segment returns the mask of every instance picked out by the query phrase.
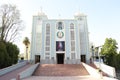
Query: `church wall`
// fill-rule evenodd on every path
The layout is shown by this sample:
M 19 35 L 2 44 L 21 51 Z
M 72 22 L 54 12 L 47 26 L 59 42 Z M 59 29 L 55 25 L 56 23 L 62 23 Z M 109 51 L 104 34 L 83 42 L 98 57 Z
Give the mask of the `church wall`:
M 76 21 L 72 20 L 74 21 L 70 21 L 66 20 L 65 22 L 65 20 L 63 21 L 64 25 L 65 35 L 64 33 L 65 39 L 65 51 L 62 53 L 65 53 L 65 61 L 64 61 L 66 64 L 71 62 L 72 63 L 80 63 L 80 48 L 79 44 L 76 44 L 77 43 L 79 42 L 79 37 L 74 36 L 76 37 L 75 41 L 75 59 L 71 59 L 71 47 L 70 43 L 71 45 L 70 38 L 70 23 L 74 23 L 75 27 L 75 35 L 79 36 L 77 35 L 79 35 L 77 24 Z M 45 29 L 45 24 L 50 23 L 51 31 L 50 38 L 51 36 L 50 44 L 51 44 L 50 48 L 51 46 L 50 51 L 50 59 L 55 62 L 56 60 L 56 52 L 57 54 L 56 49 L 56 40 L 59 40 L 57 39 L 56 38 L 57 34 L 56 36 L 56 22 L 59 22 L 54 20 L 48 21 L 50 20 L 46 21 L 43 21 L 43 32 L 42 33 L 44 34 L 42 38 L 42 42 L 43 40 L 42 45 L 42 50 L 44 50 L 44 51 L 42 51 L 41 55 L 41 59 L 45 59 L 45 51 L 44 46 L 45 48 L 45 35 L 46 37 L 45 32 L 46 34 Z M 49 62 L 51 63 L 50 60 Z
M 78 58 L 80 62 L 80 58 L 81 52 L 80 54 L 81 49 L 80 44 L 80 39 L 79 28 L 76 20 L 75 24 L 76 28 L 75 30 L 76 38 L 76 52 L 77 56 L 76 54 L 77 58 L 77 60 Z
M 80 34 L 79 32 L 80 36 L 80 43 L 81 51 L 81 55 L 86 55 L 86 62 L 89 63 L 90 56 L 89 53 L 90 55 L 89 50 L 89 38 L 88 40 L 89 36 L 88 38 L 89 34 L 88 33 L 87 20 L 85 15 L 83 18 L 82 16 L 82 20 L 78 20 L 78 25 L 80 29 L 79 28 Z
M 30 54 L 31 60 L 35 61 L 34 60 L 35 48 L 35 44 L 34 46 L 35 42 L 35 36 L 36 32 L 35 34 L 36 30 L 36 25 L 37 19 L 36 18 L 38 17 L 34 16 L 33 18 L 33 22 L 32 27 L 33 25 L 32 29 L 32 33 L 31 46 L 31 56 Z
M 56 53 L 55 55 L 56 50 L 56 46 L 53 44 L 56 44 L 55 37 L 56 33 L 55 35 L 55 27 L 53 26 L 57 26 L 55 24 L 56 21 L 51 21 L 51 36 L 50 34 L 51 38 L 51 58 L 53 61 L 56 60 Z
M 40 55 L 41 63 L 42 64 L 46 63 L 49 64 L 57 64 L 57 57 L 56 55 L 60 53 L 64 53 L 64 64 L 79 64 L 81 61 L 81 55 L 86 55 L 86 61 L 89 62 L 89 41 L 88 36 L 87 21 L 85 16 L 84 19 L 84 20 L 71 19 L 67 19 L 59 20 L 61 19 L 56 20 L 58 19 L 52 19 L 54 20 L 50 19 L 50 20 L 45 18 L 42 20 L 41 18 L 41 24 L 40 22 L 40 21 L 39 21 L 37 16 L 34 16 L 33 19 L 33 25 L 32 34 L 31 51 L 31 60 L 34 60 L 35 59 L 35 55 Z M 49 54 L 50 55 L 46 55 L 46 25 L 48 22 L 50 25 L 50 49 L 51 50 L 47 51 Z M 70 25 L 72 22 L 74 25 L 74 31 L 73 29 L 75 36 L 74 34 L 75 41 L 74 39 L 75 43 L 75 51 L 72 51 L 71 53 L 71 35 L 70 30 L 71 32 Z M 62 22 L 64 24 L 64 28 L 65 29 L 61 30 L 64 34 L 64 37 L 62 38 L 58 38 L 57 36 L 57 32 L 60 31 L 56 29 L 56 25 L 58 22 Z M 56 51 L 56 41 L 65 41 L 65 51 Z M 75 53 L 75 58 L 73 58 L 71 57 L 72 53 Z
M 70 60 L 71 55 L 70 57 L 70 55 L 71 51 L 70 53 L 70 46 L 71 48 L 70 41 L 70 34 L 69 21 L 65 21 L 65 37 L 66 35 L 65 40 L 65 44 L 66 46 L 65 47 L 66 51 L 65 49 L 66 59 L 65 57 L 66 63 Z

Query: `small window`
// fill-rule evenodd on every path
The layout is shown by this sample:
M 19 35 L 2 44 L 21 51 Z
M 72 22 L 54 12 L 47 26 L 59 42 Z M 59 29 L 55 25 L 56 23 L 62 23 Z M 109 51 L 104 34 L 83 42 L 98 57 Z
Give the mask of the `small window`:
M 46 47 L 46 51 L 50 51 L 50 47 Z
M 79 19 L 78 17 L 78 20 L 82 20 L 84 19 L 80 17 Z
M 67 60 L 69 60 L 69 57 L 67 57 Z
M 50 41 L 50 36 L 46 36 L 46 40 L 49 41 Z
M 75 41 L 71 41 L 71 46 L 74 46 L 75 48 Z
M 51 58 L 47 56 L 44 58 L 49 59 Z
M 54 60 L 54 57 L 52 57 L 52 60 Z
M 46 41 L 46 45 L 49 46 L 50 45 L 50 41 Z
M 57 27 L 58 30 L 62 30 L 63 28 L 63 23 L 62 22 L 58 22 Z
M 46 25 L 46 35 L 50 35 L 50 24 L 48 22 Z
M 71 47 L 71 51 L 75 51 L 75 47 Z
M 47 55 L 50 55 L 50 53 L 48 52 L 44 53 Z
M 72 40 L 76 40 L 74 39 L 75 35 L 74 37 L 74 31 L 70 31 L 71 39 Z

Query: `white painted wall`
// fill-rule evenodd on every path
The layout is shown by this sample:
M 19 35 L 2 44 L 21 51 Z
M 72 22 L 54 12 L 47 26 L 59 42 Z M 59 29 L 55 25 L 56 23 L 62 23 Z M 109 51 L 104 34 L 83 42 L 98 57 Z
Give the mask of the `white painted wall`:
M 104 72 L 106 73 L 111 77 L 116 77 L 116 75 L 115 68 L 107 65 L 103 63 L 95 62 L 93 63 Z

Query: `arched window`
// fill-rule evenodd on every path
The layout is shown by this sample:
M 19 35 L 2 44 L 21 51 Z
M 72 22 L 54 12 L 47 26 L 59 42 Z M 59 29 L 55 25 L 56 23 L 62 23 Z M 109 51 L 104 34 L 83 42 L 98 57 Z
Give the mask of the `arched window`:
M 48 22 L 46 25 L 46 36 L 45 45 L 46 43 L 45 50 L 45 59 L 50 59 L 50 24 Z
M 46 26 L 50 26 L 49 22 L 48 24 L 47 22 Z
M 46 46 L 49 46 L 50 44 L 50 24 L 48 24 L 50 23 L 46 24 Z
M 70 25 L 70 31 L 71 43 L 71 59 L 75 59 L 75 55 L 77 55 L 73 52 L 75 52 L 75 32 L 74 28 L 75 30 L 74 25 L 72 22 Z
M 50 24 L 48 22 L 46 25 L 46 35 L 49 35 L 50 33 Z
M 74 24 L 72 22 L 70 25 L 70 29 L 74 29 Z

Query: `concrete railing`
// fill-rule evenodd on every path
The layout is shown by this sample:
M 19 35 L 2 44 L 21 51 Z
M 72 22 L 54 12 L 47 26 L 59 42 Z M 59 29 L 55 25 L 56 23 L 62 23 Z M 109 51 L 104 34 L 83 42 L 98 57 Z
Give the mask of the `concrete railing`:
M 1 76 L 14 70 L 24 66 L 28 63 L 26 61 L 24 62 L 18 63 L 9 67 L 5 68 L 0 70 L 0 76 Z
M 92 67 L 84 63 L 82 63 L 83 65 L 86 69 L 90 75 L 90 76 L 98 78 L 102 77 L 101 76 L 101 75 L 97 69 L 95 69 Z
M 97 67 L 98 68 L 99 68 L 104 72 L 111 77 L 116 77 L 116 75 L 115 68 L 107 65 L 103 63 L 95 62 L 94 63 Z
M 24 71 L 18 74 L 18 80 L 20 80 L 27 77 L 31 76 L 36 69 L 39 65 L 39 63 L 38 63 L 36 64 L 35 64 Z

